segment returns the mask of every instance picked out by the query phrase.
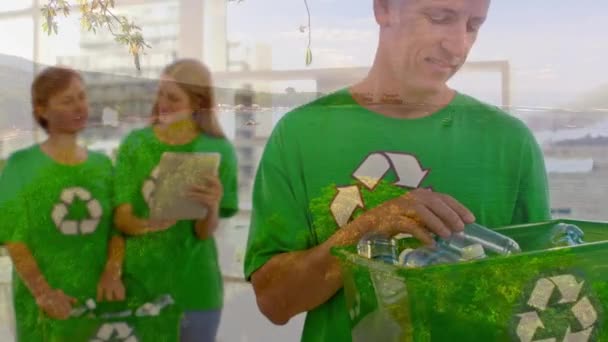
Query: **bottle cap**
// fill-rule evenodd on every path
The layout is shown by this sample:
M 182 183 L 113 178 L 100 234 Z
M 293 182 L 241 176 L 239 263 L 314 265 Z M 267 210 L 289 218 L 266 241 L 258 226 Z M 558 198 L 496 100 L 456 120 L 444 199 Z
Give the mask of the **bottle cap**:
M 472 244 L 462 249 L 462 259 L 465 260 L 471 260 L 485 258 L 486 256 L 485 251 L 482 245 L 480 244 Z
M 399 255 L 398 259 L 398 263 L 401 265 L 404 265 L 406 260 L 407 255 L 411 252 L 415 250 L 410 248 L 405 248 Z

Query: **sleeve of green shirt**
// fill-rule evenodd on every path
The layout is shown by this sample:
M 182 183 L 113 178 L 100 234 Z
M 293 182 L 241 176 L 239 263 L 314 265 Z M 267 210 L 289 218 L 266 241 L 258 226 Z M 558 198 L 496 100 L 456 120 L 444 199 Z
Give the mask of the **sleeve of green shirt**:
M 281 122 L 275 129 L 265 148 L 256 176 L 253 194 L 253 204 L 250 228 L 244 265 L 245 279 L 250 279 L 252 273 L 261 267 L 273 256 L 282 253 L 308 249 L 312 246 L 312 235 L 310 231 L 310 224 L 307 214 L 307 207 L 303 192 L 296 183 L 300 172 L 295 151 L 290 151 L 285 145 L 281 129 Z M 289 155 L 292 159 L 288 160 Z
M 229 143 L 227 143 L 227 148 L 222 154 L 222 158 L 219 172 L 220 174 L 220 178 L 223 188 L 223 196 L 220 205 L 220 217 L 225 218 L 231 217 L 237 213 L 238 209 L 238 164 L 236 154 L 233 146 Z
M 114 199 L 113 204 L 117 206 L 128 203 L 132 203 L 134 197 L 138 190 L 138 184 L 134 181 L 135 177 L 134 164 L 136 159 L 134 159 L 137 142 L 130 134 L 124 139 L 119 147 L 116 159 L 116 164 L 114 170 Z
M 10 157 L 0 175 L 0 211 L 0 244 L 4 244 L 8 242 L 24 242 L 25 237 L 24 235 L 27 224 L 27 214 L 25 202 L 22 192 L 23 183 L 20 174 L 18 158 Z
M 519 224 L 549 220 L 551 218 L 547 175 L 545 167 L 543 154 L 533 135 L 529 132 L 524 141 L 521 152 L 520 167 L 520 187 L 512 224 Z

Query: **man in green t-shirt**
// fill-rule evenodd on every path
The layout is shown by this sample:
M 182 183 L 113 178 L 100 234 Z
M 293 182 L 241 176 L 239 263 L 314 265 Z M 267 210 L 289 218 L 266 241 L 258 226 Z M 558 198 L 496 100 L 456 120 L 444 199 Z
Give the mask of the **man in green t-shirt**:
M 245 274 L 254 287 L 259 308 L 274 324 L 283 324 L 299 313 L 308 312 L 302 336 L 302 341 L 347 341 L 351 339 L 349 320 L 342 289 L 343 281 L 337 260 L 330 255 L 331 247 L 354 244 L 366 233 L 378 232 L 390 235 L 406 232 L 427 243 L 431 241 L 431 233 L 446 236 L 474 221 L 490 227 L 549 219 L 547 182 L 542 153 L 533 136 L 523 123 L 498 109 L 450 89 L 446 83 L 464 63 L 488 11 L 490 0 L 373 0 L 375 17 L 380 27 L 379 45 L 374 63 L 367 78 L 347 89 L 341 90 L 290 112 L 277 124 L 268 142 L 259 167 L 254 188 L 252 220 L 245 263 Z M 367 201 L 362 195 L 375 192 L 386 194 L 381 202 Z

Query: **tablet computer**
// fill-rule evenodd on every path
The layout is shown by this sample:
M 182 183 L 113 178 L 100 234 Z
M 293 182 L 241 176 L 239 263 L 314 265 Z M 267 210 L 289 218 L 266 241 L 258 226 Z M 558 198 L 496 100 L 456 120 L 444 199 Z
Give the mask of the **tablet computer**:
M 207 210 L 198 203 L 185 196 L 191 186 L 197 184 L 202 185 L 203 174 L 218 175 L 221 156 L 219 153 L 209 152 L 164 152 L 158 165 L 158 176 L 156 182 L 156 186 L 151 196 L 150 207 L 150 218 L 156 220 L 183 220 L 202 219 L 206 217 Z

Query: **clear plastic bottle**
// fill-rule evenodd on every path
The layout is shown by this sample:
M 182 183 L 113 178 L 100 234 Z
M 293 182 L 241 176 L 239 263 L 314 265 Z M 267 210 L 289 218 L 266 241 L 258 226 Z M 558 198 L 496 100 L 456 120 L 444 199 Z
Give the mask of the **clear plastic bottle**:
M 431 247 L 426 246 L 410 251 L 405 251 L 399 257 L 399 263 L 406 267 L 421 267 L 444 263 L 452 263 L 485 258 L 487 253 L 503 255 L 508 255 L 521 252 L 519 245 L 512 239 L 489 229 L 478 224 L 467 224 L 462 232 L 453 234 L 446 239 L 438 238 L 435 246 Z
M 453 234 L 448 239 L 440 239 L 437 243 L 459 248 L 473 244 L 479 244 L 482 246 L 486 253 L 492 253 L 502 255 L 508 255 L 522 252 L 517 242 L 510 238 L 478 224 L 474 223 L 465 225 L 464 231 L 459 233 Z
M 382 261 L 391 264 L 395 264 L 397 260 L 397 254 L 396 241 L 385 235 L 374 233 L 363 236 L 358 243 L 357 248 L 358 254 L 367 258 Z
M 550 238 L 550 243 L 552 247 L 574 246 L 579 245 L 584 243 L 584 232 L 577 226 L 572 224 L 564 223 L 559 223 L 552 227 Z
M 431 265 L 447 263 L 454 263 L 460 261 L 460 256 L 452 251 L 438 246 L 436 247 L 432 247 L 424 246 L 411 251 L 405 255 L 400 257 L 403 266 L 408 267 L 423 267 Z
M 400 264 L 406 267 L 422 267 L 432 265 L 448 263 L 454 263 L 458 262 L 485 258 L 486 256 L 484 249 L 480 244 L 475 243 L 465 246 L 461 246 L 457 248 L 453 245 L 449 246 L 444 244 L 437 244 L 436 246 L 432 247 L 427 246 L 418 248 L 414 250 L 404 250 L 399 257 Z

